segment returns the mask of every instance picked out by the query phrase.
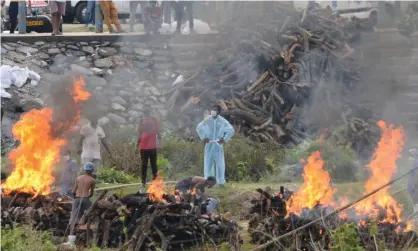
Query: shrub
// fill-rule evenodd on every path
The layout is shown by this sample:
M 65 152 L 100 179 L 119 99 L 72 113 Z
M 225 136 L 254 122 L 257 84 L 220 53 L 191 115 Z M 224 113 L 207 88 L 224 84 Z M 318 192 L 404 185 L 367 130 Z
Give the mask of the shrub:
M 264 175 L 273 171 L 273 167 L 269 164 L 267 162 L 266 158 L 268 154 L 272 149 L 262 144 L 254 146 L 248 143 L 246 139 L 237 135 L 226 145 L 225 150 L 226 174 L 226 178 L 231 181 L 259 181 Z
M 36 231 L 30 227 L 24 225 L 22 226 L 16 226 L 12 229 L 4 227 L 2 227 L 1 232 L 1 250 L 8 251 L 40 251 L 38 250 L 47 251 L 55 251 L 56 249 L 55 245 L 52 243 L 51 239 L 52 235 L 48 232 L 40 232 Z
M 118 170 L 123 171 L 127 173 L 138 173 L 140 165 L 140 155 L 136 152 L 137 138 L 137 134 L 135 128 L 131 127 L 126 127 L 121 129 L 113 131 L 108 134 L 108 139 L 113 158 L 112 158 L 106 153 L 102 154 L 103 166 L 106 167 L 114 167 Z
M 163 144 L 161 152 L 163 159 L 159 159 L 161 164 L 165 164 L 167 163 L 166 168 L 167 175 L 171 178 L 181 178 L 181 176 L 192 175 L 202 175 L 203 171 L 203 166 L 204 146 L 202 142 L 196 141 L 188 141 L 175 137 L 177 136 L 172 135 L 163 138 Z M 169 165 L 166 161 L 168 159 Z
M 97 177 L 98 183 L 132 183 L 139 182 L 139 178 L 134 175 L 126 173 L 123 171 L 117 170 L 117 169 L 113 167 L 114 168 L 100 168 L 97 173 Z
M 311 143 L 302 154 L 303 159 L 307 159 L 312 152 L 320 150 L 323 161 L 325 162 L 325 169 L 329 172 L 331 177 L 333 181 L 356 181 L 359 168 L 359 166 L 356 162 L 356 157 L 354 152 L 347 146 L 343 148 L 335 145 L 329 141 L 318 140 Z
M 342 225 L 336 230 L 331 232 L 331 250 L 334 251 L 362 251 L 366 250 L 360 245 L 360 240 L 356 226 L 353 224 L 348 224 L 346 223 Z

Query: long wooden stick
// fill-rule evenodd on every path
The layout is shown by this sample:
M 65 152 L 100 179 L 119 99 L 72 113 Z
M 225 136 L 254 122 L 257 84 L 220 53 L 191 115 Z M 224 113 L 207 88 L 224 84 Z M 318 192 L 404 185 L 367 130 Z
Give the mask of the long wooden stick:
M 348 204 L 330 213 L 310 222 L 283 235 L 277 237 L 268 242 L 257 247 L 251 250 L 254 251 L 261 250 L 273 244 L 282 239 L 308 227 L 314 224 L 338 213 L 352 206 L 365 199 L 378 192 L 384 188 L 407 176 L 416 170 L 418 170 L 418 167 L 412 169 L 408 172 L 397 178 L 383 185 L 369 193 L 363 196 L 355 201 Z

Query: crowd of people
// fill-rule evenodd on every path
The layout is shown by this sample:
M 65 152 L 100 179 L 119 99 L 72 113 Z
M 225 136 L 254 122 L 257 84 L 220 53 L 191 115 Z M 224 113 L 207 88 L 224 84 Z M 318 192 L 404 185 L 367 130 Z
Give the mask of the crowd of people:
M 88 123 L 81 127 L 80 132 L 80 140 L 77 146 L 83 168 L 81 177 L 77 175 L 81 172 L 80 171 L 75 160 L 71 158 L 70 150 L 64 150 L 61 159 L 62 163 L 62 167 L 58 184 L 61 188 L 61 193 L 66 195 L 74 199 L 72 209 L 72 213 L 70 221 L 70 236 L 69 241 L 72 242 L 74 226 L 84 211 L 88 209 L 91 204 L 90 198 L 93 196 L 97 171 L 101 166 L 101 145 L 105 149 L 108 154 L 112 156 L 111 150 L 106 141 L 106 136 L 96 117 L 90 117 Z M 198 175 L 186 177 L 179 181 L 175 186 L 176 196 L 178 200 L 189 201 L 191 194 L 195 194 L 199 199 L 207 204 L 207 212 L 211 212 L 217 210 L 218 201 L 205 195 L 206 188 L 211 188 L 217 184 L 221 187 L 224 187 L 225 181 L 225 171 L 224 144 L 231 139 L 234 134 L 234 128 L 227 120 L 220 115 L 221 111 L 221 107 L 216 104 L 210 110 L 210 116 L 206 117 L 202 122 L 198 124 L 196 130 L 199 137 L 205 145 L 204 160 L 204 177 Z M 147 106 L 144 110 L 144 115 L 140 120 L 137 128 L 138 138 L 136 146 L 136 153 L 140 155 L 141 159 L 141 174 L 142 188 L 146 188 L 147 180 L 148 163 L 150 161 L 153 179 L 156 179 L 158 174 L 157 159 L 162 142 L 160 121 L 153 116 L 151 107 Z
M 163 8 L 174 9 L 175 15 L 175 19 L 177 23 L 176 31 L 180 33 L 184 10 L 186 10 L 189 21 L 189 27 L 191 32 L 193 32 L 193 1 L 162 1 L 161 7 L 158 3 L 158 1 L 129 1 L 130 14 L 129 19 L 130 31 L 134 31 L 134 26 L 137 22 L 136 17 L 138 6 L 140 6 L 141 16 L 141 21 L 146 31 L 155 27 L 155 25 L 161 25 L 163 18 Z M 101 17 L 99 17 L 106 25 L 110 33 L 124 33 L 126 32 L 121 26 L 118 16 L 118 11 L 116 6 L 114 0 L 98 0 Z M 52 35 L 62 35 L 60 29 L 63 17 L 66 13 L 66 0 L 47 0 L 49 9 L 51 15 Z M 8 11 L 10 26 L 10 33 L 13 34 L 17 28 L 18 20 L 18 0 L 10 0 Z M 87 9 L 84 18 L 84 23 L 86 26 L 91 25 L 95 25 L 96 15 L 96 1 L 89 1 L 87 3 Z M 32 13 L 30 1 L 28 1 L 29 13 Z M 97 33 L 101 33 L 104 31 L 95 29 Z M 5 4 L 5 0 L 2 0 L 2 8 Z M 159 29 L 155 29 L 154 33 Z

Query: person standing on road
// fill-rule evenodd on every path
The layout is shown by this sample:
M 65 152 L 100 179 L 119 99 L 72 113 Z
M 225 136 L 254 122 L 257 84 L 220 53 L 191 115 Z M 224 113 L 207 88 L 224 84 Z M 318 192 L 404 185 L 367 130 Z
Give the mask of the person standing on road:
M 118 13 L 115 5 L 113 0 L 101 0 L 100 2 L 100 6 L 102 10 L 104 18 L 104 22 L 107 26 L 109 30 L 110 33 L 123 33 L 125 32 L 121 27 L 118 17 Z M 116 32 L 112 25 L 112 20 L 116 28 Z
M 157 150 L 161 141 L 161 135 L 160 124 L 157 118 L 151 116 L 151 108 L 147 107 L 144 112 L 144 117 L 140 120 L 137 131 L 138 135 L 137 149 L 140 153 L 142 165 L 141 173 L 142 177 L 142 184 L 145 188 L 146 182 L 148 160 L 150 161 L 153 177 L 154 180 L 157 176 L 158 169 L 157 168 Z
M 82 127 L 80 132 L 81 136 L 80 141 L 78 146 L 79 148 L 79 154 L 81 154 L 81 161 L 83 165 L 89 162 L 91 162 L 95 165 L 94 174 L 96 174 L 97 169 L 101 166 L 101 156 L 100 147 L 101 143 L 110 156 L 112 156 L 105 138 L 105 134 L 102 128 L 98 125 L 98 121 L 96 118 L 92 118 L 89 123 Z
M 62 32 L 59 31 L 61 23 L 61 19 L 63 15 L 64 17 L 66 10 L 66 0 L 49 0 L 48 3 L 52 17 L 52 25 L 53 29 L 52 34 L 53 36 L 58 35 L 62 35 Z
M 87 8 L 85 16 L 85 25 L 87 28 L 89 24 L 95 25 L 95 11 L 96 1 L 92 0 L 89 0 L 87 3 Z
M 178 1 L 174 3 L 175 9 L 175 16 L 177 24 L 176 31 L 176 32 L 181 33 L 181 27 L 183 14 L 185 7 L 187 10 L 187 14 L 189 21 L 189 27 L 191 34 L 193 31 L 194 26 L 193 17 L 193 1 Z
M 141 20 L 144 25 L 145 20 L 144 19 L 144 10 L 147 5 L 148 5 L 148 1 L 130 1 L 130 5 L 129 6 L 130 10 L 129 23 L 130 27 L 130 31 L 133 32 L 134 30 L 134 25 L 136 22 L 136 13 L 138 5 L 140 5 L 141 15 Z
M 68 242 L 66 244 L 74 245 L 75 243 L 74 229 L 76 224 L 84 213 L 92 204 L 90 199 L 93 195 L 95 187 L 95 179 L 93 173 L 95 169 L 95 164 L 89 162 L 84 165 L 85 174 L 84 174 L 76 178 L 73 190 L 74 195 L 75 193 L 75 199 L 72 204 L 72 208 L 71 213 L 69 224 L 70 228 L 70 234 L 68 238 Z
M 204 177 L 207 178 L 211 176 L 215 176 L 215 168 L 216 170 L 216 180 L 219 185 L 223 187 L 225 183 L 225 168 L 224 149 L 223 145 L 234 135 L 235 131 L 233 127 L 226 119 L 219 115 L 221 112 L 221 106 L 217 104 L 211 108 L 211 115 L 198 124 L 196 130 L 199 137 L 205 143 L 204 164 Z
M 11 0 L 9 4 L 8 13 L 10 21 L 10 34 L 14 34 L 18 24 L 18 3 L 19 5 L 18 0 Z

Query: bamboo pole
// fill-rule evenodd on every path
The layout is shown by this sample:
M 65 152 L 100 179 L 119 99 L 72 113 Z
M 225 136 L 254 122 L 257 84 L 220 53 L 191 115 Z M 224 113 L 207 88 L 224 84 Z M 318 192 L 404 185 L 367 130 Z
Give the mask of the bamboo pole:
M 294 234 L 299 231 L 304 229 L 316 223 L 324 220 L 324 219 L 339 213 L 340 212 L 346 209 L 347 209 L 363 200 L 378 192 L 384 188 L 392 184 L 409 175 L 416 170 L 418 170 L 418 167 L 416 167 L 399 177 L 383 185 L 369 193 L 361 197 L 355 201 L 348 204 L 326 215 L 322 216 L 317 219 L 310 222 L 285 234 L 272 239 L 268 242 L 261 245 L 251 250 L 253 251 L 262 250 L 284 238 Z

